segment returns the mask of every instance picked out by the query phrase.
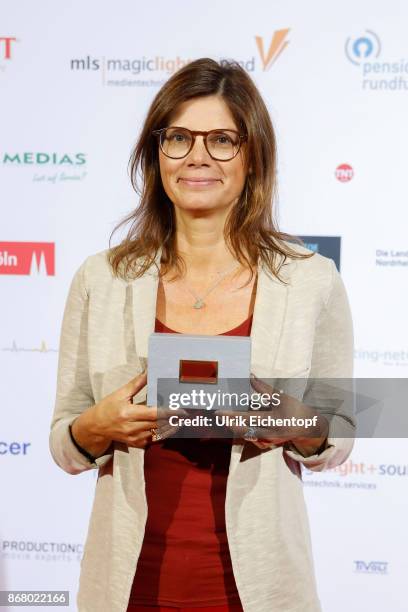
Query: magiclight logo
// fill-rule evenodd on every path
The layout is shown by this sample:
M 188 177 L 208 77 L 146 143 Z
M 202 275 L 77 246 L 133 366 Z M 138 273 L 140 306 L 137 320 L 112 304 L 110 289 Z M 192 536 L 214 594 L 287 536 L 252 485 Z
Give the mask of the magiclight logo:
M 345 46 L 345 53 L 347 60 L 359 70 L 362 89 L 367 90 L 397 91 L 402 90 L 404 91 L 408 89 L 408 60 L 400 57 L 383 60 L 378 60 L 382 54 L 382 45 L 378 34 L 371 30 L 367 29 L 356 36 L 350 36 L 346 39 Z
M 290 43 L 286 39 L 290 29 L 283 29 L 275 31 L 267 48 L 263 38 L 259 36 L 255 36 L 256 43 L 261 61 L 263 70 L 266 71 L 270 69 L 288 45 Z
M 164 84 L 166 78 L 184 66 L 192 61 L 190 58 L 157 56 L 150 57 L 142 56 L 130 58 L 128 57 L 109 57 L 101 56 L 97 57 L 89 55 L 85 57 L 79 58 L 72 58 L 70 61 L 70 72 L 83 73 L 95 72 L 100 74 L 103 86 L 160 86 Z M 135 76 L 144 78 L 133 79 L 129 78 Z
M 55 276 L 55 243 L 17 242 L 0 242 L 0 275 L 2 275 Z

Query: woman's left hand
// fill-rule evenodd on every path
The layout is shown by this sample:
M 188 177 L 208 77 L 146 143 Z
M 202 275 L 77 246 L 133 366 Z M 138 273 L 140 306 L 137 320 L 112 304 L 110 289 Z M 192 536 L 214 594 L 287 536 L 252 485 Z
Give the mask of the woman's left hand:
M 218 414 L 233 416 L 243 416 L 247 418 L 254 414 L 260 417 L 271 417 L 275 420 L 280 419 L 291 419 L 291 426 L 285 425 L 279 426 L 275 425 L 254 427 L 235 425 L 230 427 L 235 437 L 241 437 L 247 441 L 251 442 L 261 449 L 265 449 L 284 445 L 290 442 L 303 456 L 312 455 L 321 447 L 327 438 L 328 430 L 328 420 L 316 410 L 304 404 L 295 398 L 279 391 L 263 381 L 251 375 L 251 385 L 255 391 L 263 397 L 266 401 L 259 410 L 253 408 L 247 412 L 221 411 L 217 410 Z M 300 425 L 298 419 L 308 420 L 308 426 Z M 297 419 L 293 425 L 293 418 Z
M 319 449 L 327 438 L 328 432 L 328 420 L 316 410 L 304 404 L 292 396 L 279 392 L 270 385 L 252 375 L 250 381 L 252 386 L 257 393 L 268 395 L 272 398 L 273 394 L 278 394 L 280 401 L 279 405 L 272 408 L 268 407 L 269 414 L 272 410 L 274 418 L 288 419 L 313 419 L 316 424 L 309 427 L 307 431 L 303 426 L 285 426 L 277 428 L 271 428 L 270 433 L 264 434 L 265 429 L 259 430 L 261 435 L 253 437 L 252 442 L 261 449 L 269 448 L 273 446 L 281 446 L 289 442 L 302 454 L 306 456 L 312 454 Z

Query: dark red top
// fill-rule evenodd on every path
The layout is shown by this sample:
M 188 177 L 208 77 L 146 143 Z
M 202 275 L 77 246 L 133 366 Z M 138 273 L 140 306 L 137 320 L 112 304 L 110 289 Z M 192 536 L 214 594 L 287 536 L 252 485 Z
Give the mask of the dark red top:
M 171 438 L 148 445 L 145 451 L 144 467 L 148 513 L 143 543 L 128 604 L 191 607 L 234 605 L 241 603 L 235 583 L 229 551 L 225 521 L 225 497 L 231 450 L 232 438 Z M 245 322 L 221 335 L 250 335 L 252 322 L 252 314 Z M 178 333 L 167 327 L 156 318 L 155 332 Z

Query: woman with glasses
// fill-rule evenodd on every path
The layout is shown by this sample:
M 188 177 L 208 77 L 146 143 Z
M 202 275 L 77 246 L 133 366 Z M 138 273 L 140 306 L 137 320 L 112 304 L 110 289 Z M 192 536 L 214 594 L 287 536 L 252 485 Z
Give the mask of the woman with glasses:
M 203 58 L 188 64 L 168 80 L 153 100 L 131 159 L 132 182 L 140 195 L 140 204 L 122 223 L 132 222 L 126 238 L 117 246 L 88 257 L 75 274 L 67 300 L 61 334 L 56 405 L 51 427 L 50 448 L 56 463 L 71 475 L 98 468 L 95 497 L 81 569 L 78 608 L 80 612 L 204 611 L 221 612 L 316 612 L 321 609 L 316 591 L 309 534 L 301 481 L 301 464 L 318 471 L 338 465 L 347 458 L 352 448 L 353 420 L 346 410 L 337 410 L 330 420 L 320 415 L 312 436 L 306 437 L 297 430 L 260 437 L 255 430 L 230 438 L 176 438 L 160 422 L 156 408 L 146 406 L 147 337 L 154 331 L 158 333 L 251 336 L 251 371 L 258 377 L 348 378 L 352 376 L 352 323 L 344 287 L 333 261 L 309 251 L 278 231 L 273 216 L 276 181 L 276 145 L 273 127 L 262 97 L 246 72 L 239 65 Z M 297 402 L 298 415 L 316 414 L 306 403 Z M 267 383 L 256 379 L 252 384 L 256 391 L 273 391 Z

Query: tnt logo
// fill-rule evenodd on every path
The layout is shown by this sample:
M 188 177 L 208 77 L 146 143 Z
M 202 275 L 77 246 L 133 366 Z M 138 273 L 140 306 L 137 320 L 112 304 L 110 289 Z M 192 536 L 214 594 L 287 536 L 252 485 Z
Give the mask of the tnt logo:
M 373 561 L 367 562 L 359 560 L 354 561 L 355 567 L 355 572 L 360 573 L 382 575 L 388 574 L 388 562 L 380 561 Z
M 0 242 L 0 274 L 16 275 L 45 276 L 55 276 L 55 243 L 17 242 Z
M 8 60 L 12 59 L 12 53 L 15 41 L 17 43 L 17 37 L 12 37 L 0 36 L 0 60 Z
M 340 182 L 348 182 L 352 180 L 354 176 L 354 171 L 352 167 L 348 164 L 343 163 L 345 164 L 341 164 L 336 168 L 335 173 L 335 175 L 336 179 Z

